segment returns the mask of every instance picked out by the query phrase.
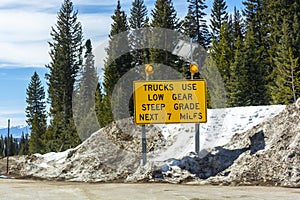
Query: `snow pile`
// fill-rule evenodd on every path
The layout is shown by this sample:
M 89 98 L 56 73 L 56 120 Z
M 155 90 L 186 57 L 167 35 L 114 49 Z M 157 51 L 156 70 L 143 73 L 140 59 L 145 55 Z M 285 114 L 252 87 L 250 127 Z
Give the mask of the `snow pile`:
M 101 129 L 76 148 L 60 153 L 51 153 L 43 155 L 38 154 L 26 157 L 10 170 L 23 176 L 37 177 L 54 180 L 84 181 L 89 182 L 116 181 L 165 181 L 174 183 L 194 181 L 196 183 L 229 184 L 267 184 L 299 187 L 300 173 L 299 144 L 300 110 L 293 105 L 288 107 L 282 106 L 265 106 L 219 109 L 208 110 L 208 124 L 201 124 L 200 139 L 201 155 L 197 156 L 194 152 L 195 146 L 195 124 L 155 125 L 146 126 L 147 132 L 147 140 L 148 162 L 147 166 L 141 166 L 142 149 L 141 140 L 141 126 L 135 126 L 131 119 L 123 120 Z
M 64 152 L 56 153 L 49 153 L 44 155 L 36 154 L 20 159 L 18 165 L 14 166 L 11 171 L 25 177 L 37 177 L 47 179 L 92 182 L 121 181 L 125 179 L 128 175 L 133 173 L 140 165 L 141 139 L 141 128 L 134 125 L 131 120 L 123 120 L 103 128 L 95 133 L 80 145 L 74 149 L 70 149 Z M 146 129 L 149 133 L 148 142 L 148 151 L 152 150 L 158 141 L 162 144 L 164 140 L 160 130 L 152 126 Z
M 244 152 L 240 154 L 238 158 L 224 171 L 218 174 L 218 176 L 210 178 L 209 182 L 213 183 L 242 184 L 278 185 L 292 187 L 300 187 L 300 110 L 295 104 L 287 106 L 285 110 L 278 115 L 271 119 L 266 121 L 250 130 L 246 134 L 234 136 L 230 143 L 224 146 L 225 149 L 229 149 L 235 151 L 244 149 Z
M 175 183 L 192 181 L 193 183 L 212 184 L 235 185 L 273 185 L 293 187 L 300 187 L 300 109 L 295 105 L 289 105 L 281 113 L 274 117 L 266 120 L 253 128 L 242 134 L 235 134 L 228 144 L 216 147 L 211 150 L 202 158 L 194 155 L 188 155 L 182 158 L 176 159 L 170 159 L 153 167 L 155 169 L 149 174 L 153 179 L 158 178 L 165 181 Z
M 213 147 L 220 146 L 227 144 L 235 133 L 242 133 L 250 129 L 260 123 L 264 120 L 276 116 L 286 107 L 281 105 L 274 105 L 270 106 L 262 106 L 240 107 L 221 109 L 208 109 L 208 122 L 204 124 L 200 124 L 200 151 L 201 149 L 204 157 L 206 150 L 212 149 Z M 157 125 L 162 131 L 162 133 L 169 143 L 173 144 L 166 149 L 164 149 L 151 157 L 153 161 L 163 161 L 172 158 L 181 158 L 188 155 L 191 152 L 195 151 L 195 124 L 172 124 L 168 125 Z

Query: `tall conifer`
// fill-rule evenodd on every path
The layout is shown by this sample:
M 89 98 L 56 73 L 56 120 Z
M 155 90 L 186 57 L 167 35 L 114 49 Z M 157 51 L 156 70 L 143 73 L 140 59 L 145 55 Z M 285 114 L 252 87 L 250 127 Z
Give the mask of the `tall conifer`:
M 104 69 L 104 89 L 107 95 L 111 96 L 115 85 L 120 78 L 130 69 L 132 68 L 132 58 L 128 51 L 129 49 L 128 36 L 126 32 L 130 29 L 127 22 L 127 17 L 125 13 L 121 8 L 120 0 L 118 2 L 116 9 L 113 16 L 112 15 L 113 22 L 111 26 L 111 30 L 109 36 L 110 41 L 109 42 L 109 46 L 107 49 L 107 53 L 108 57 L 107 57 Z M 123 35 L 117 35 L 122 34 Z
M 230 107 L 242 106 L 246 105 L 248 101 L 247 96 L 247 90 L 248 86 L 247 73 L 246 67 L 244 50 L 243 43 L 240 36 L 239 36 L 236 41 L 236 45 L 234 55 L 234 61 L 231 65 L 230 67 L 231 77 L 228 87 L 229 87 L 229 93 L 227 93 L 227 102 Z
M 251 81 L 255 81 L 251 87 L 252 88 L 257 88 L 253 91 L 251 100 L 252 98 L 253 105 L 264 105 L 270 103 L 270 93 L 266 90 L 269 80 L 265 77 L 269 76 L 271 63 L 270 62 L 270 56 L 268 51 L 271 47 L 269 41 L 268 43 L 270 33 L 268 15 L 268 5 L 265 0 L 249 0 L 242 2 L 245 6 L 243 12 L 245 19 L 246 35 L 249 35 L 248 39 L 253 38 L 247 41 L 251 43 L 250 47 L 254 50 L 248 50 L 251 51 L 256 51 L 250 58 L 248 55 L 249 62 L 248 64 L 252 66 L 248 71 L 248 73 L 254 73 L 249 75 L 249 77 L 254 77 Z M 246 48 L 249 44 L 245 44 Z
M 257 48 L 255 33 L 253 26 L 250 26 L 245 38 L 244 51 L 244 64 L 247 71 L 246 78 L 247 86 L 248 87 L 244 90 L 247 91 L 246 104 L 245 106 L 256 105 L 264 105 L 268 103 L 269 101 L 269 97 L 267 93 L 267 89 L 265 81 L 265 72 L 263 66 L 264 63 L 259 59 L 260 53 Z
M 112 108 L 112 95 L 116 85 L 120 78 L 133 67 L 132 61 L 132 57 L 130 53 L 129 40 L 128 42 L 129 36 L 128 34 L 129 28 L 127 21 L 127 17 L 125 13 L 121 8 L 120 0 L 118 1 L 117 6 L 115 10 L 113 17 L 112 15 L 113 22 L 111 26 L 111 30 L 109 36 L 109 46 L 106 50 L 107 54 L 107 57 L 105 61 L 104 72 L 104 80 L 103 84 L 104 88 L 105 96 L 103 100 L 103 107 L 105 110 L 102 116 L 104 121 L 102 123 L 106 125 L 112 121 L 113 121 L 112 109 L 121 110 L 117 108 L 122 105 L 122 101 L 124 101 L 122 95 L 126 95 L 126 92 L 131 91 L 130 86 L 124 84 L 120 84 L 124 88 L 118 88 L 123 91 L 118 91 L 117 99 L 114 103 L 114 108 Z M 115 118 L 122 118 L 124 113 L 118 113 L 119 115 Z
M 107 121 L 104 117 L 105 113 L 105 110 L 108 110 L 104 108 L 105 105 L 104 100 L 105 96 L 102 92 L 102 88 L 100 83 L 98 83 L 96 88 L 95 97 L 95 110 L 98 122 L 101 128 L 102 127 L 106 125 Z
M 182 63 L 179 58 L 168 51 L 171 46 L 175 46 L 174 41 L 175 43 L 177 38 L 171 38 L 175 35 L 169 35 L 162 29 L 167 29 L 175 31 L 179 31 L 180 25 L 176 10 L 175 9 L 172 0 L 156 0 L 154 9 L 152 11 L 152 19 L 151 26 L 155 28 L 162 28 L 161 34 L 157 32 L 151 37 L 151 42 L 154 43 L 163 44 L 164 49 L 150 49 L 150 61 L 153 63 L 159 63 L 159 65 L 154 67 L 159 67 L 163 64 L 172 68 L 182 73 Z M 166 77 L 165 75 L 169 72 L 166 72 L 166 74 L 161 74 L 162 78 Z
M 212 32 L 212 38 L 213 38 L 218 41 L 219 39 L 220 32 L 221 28 L 223 22 L 227 22 L 228 18 L 228 14 L 226 10 L 227 8 L 226 2 L 223 0 L 214 0 L 211 17 L 210 21 L 211 23 L 210 27 Z
M 205 0 L 187 0 L 187 1 L 189 4 L 188 8 L 189 10 L 190 15 L 189 18 L 193 18 L 195 23 L 195 24 L 189 27 L 190 28 L 194 29 L 195 35 L 195 36 L 193 39 L 203 47 L 206 48 L 209 46 L 210 42 L 210 36 L 206 22 L 205 18 L 206 14 L 204 10 L 207 8 L 207 5 L 205 4 Z
M 96 71 L 94 57 L 92 50 L 92 45 L 90 39 L 88 39 L 85 44 L 85 48 L 84 63 L 80 72 L 78 83 L 76 88 L 73 94 L 73 114 L 77 129 L 77 131 L 80 135 L 82 139 L 86 139 L 93 133 L 99 129 L 95 112 L 95 92 L 98 81 L 97 73 Z
M 29 126 L 31 130 L 31 135 L 29 145 L 29 149 L 30 153 L 44 153 L 45 151 L 45 143 L 44 138 L 46 130 L 46 111 L 45 92 L 40 79 L 37 73 L 35 71 L 33 75 L 31 78 L 31 80 L 26 91 L 27 96 L 26 99 L 27 104 L 28 104 L 26 108 L 26 115 L 27 119 L 26 121 Z M 22 153 L 28 153 L 24 150 L 22 150 Z
M 80 139 L 76 131 L 73 119 L 72 104 L 72 95 L 75 81 L 79 68 L 82 63 L 82 40 L 83 40 L 81 24 L 77 21 L 77 12 L 73 10 L 73 3 L 69 0 L 64 0 L 63 5 L 62 5 L 57 17 L 57 24 L 52 29 L 51 34 L 53 41 L 49 42 L 51 62 L 46 66 L 49 70 L 49 72 L 46 76 L 48 83 L 48 88 L 50 107 L 50 113 L 51 121 L 46 134 L 48 150 L 51 151 L 61 151 L 69 148 L 74 147 L 80 143 Z
M 144 3 L 144 0 L 134 0 L 130 12 L 129 24 L 131 29 L 130 38 L 130 47 L 134 65 L 139 65 L 143 63 L 149 62 L 149 50 L 147 49 L 142 49 L 140 48 L 146 45 L 143 37 L 146 32 L 142 29 L 148 27 L 149 27 L 149 19 L 147 15 L 148 13 L 147 8 Z
M 274 67 L 271 76 L 273 78 L 273 82 L 269 84 L 272 98 L 272 103 L 279 104 L 287 104 L 294 103 L 300 95 L 299 62 L 299 58 L 297 55 L 298 49 L 295 49 L 296 41 L 298 36 L 293 35 L 296 27 L 295 22 L 292 22 L 288 19 L 292 16 L 287 15 L 283 17 L 283 21 L 282 25 L 281 36 L 276 47 L 276 53 L 273 58 Z M 298 29 L 299 32 L 299 26 Z

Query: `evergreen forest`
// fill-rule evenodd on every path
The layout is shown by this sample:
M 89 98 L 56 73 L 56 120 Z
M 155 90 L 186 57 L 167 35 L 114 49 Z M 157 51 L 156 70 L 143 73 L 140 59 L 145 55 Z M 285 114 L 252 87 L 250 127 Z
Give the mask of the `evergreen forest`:
M 52 151 L 59 152 L 76 146 L 89 136 L 78 137 L 77 130 L 95 131 L 97 127 L 85 126 L 95 113 L 100 126 L 104 127 L 113 121 L 111 104 L 114 87 L 119 79 L 135 66 L 150 63 L 162 63 L 171 67 L 187 77 L 187 71 L 182 70 L 182 65 L 187 65 L 170 52 L 150 48 L 144 49 L 137 48 L 140 42 L 134 30 L 140 30 L 144 28 L 163 28 L 172 30 L 191 38 L 193 42 L 202 46 L 208 54 L 212 61 L 207 64 L 217 66 L 223 81 L 226 92 L 226 103 L 226 107 L 267 105 L 274 104 L 290 104 L 296 101 L 300 94 L 300 67 L 299 63 L 300 51 L 300 1 L 264 0 L 243 0 L 243 10 L 234 9 L 232 13 L 228 12 L 226 0 L 214 0 L 211 8 L 207 7 L 205 0 L 186 0 L 187 10 L 185 18 L 179 18 L 172 0 L 156 0 L 152 10 L 148 10 L 144 0 L 132 0 L 131 10 L 126 13 L 122 8 L 121 0 L 116 1 L 115 11 L 111 14 L 112 22 L 108 35 L 109 44 L 106 50 L 107 54 L 103 68 L 104 75 L 99 83 L 99 75 L 96 71 L 95 60 L 93 53 L 93 41 L 84 37 L 81 24 L 78 18 L 78 14 L 71 0 L 64 0 L 57 14 L 57 23 L 50 28 L 52 41 L 49 41 L 49 53 L 51 60 L 45 67 L 49 70 L 45 76 L 47 83 L 46 91 L 37 73 L 33 74 L 26 92 L 26 112 L 27 122 L 32 132 L 28 142 L 28 136 L 24 136 L 20 143 L 25 145 L 14 147 L 15 154 L 47 153 Z M 130 50 L 126 53 L 118 52 L 120 46 L 126 46 Z M 117 35 L 125 32 L 129 33 L 121 40 Z M 73 99 L 75 94 L 79 97 L 74 105 Z M 75 112 L 81 113 L 80 117 L 73 117 Z M 92 93 L 85 88 L 95 88 Z M 92 104 L 85 100 L 93 98 Z M 208 17 L 207 10 L 212 10 Z M 197 78 L 202 78 L 200 73 Z M 1 143 L 6 139 L 0 139 Z

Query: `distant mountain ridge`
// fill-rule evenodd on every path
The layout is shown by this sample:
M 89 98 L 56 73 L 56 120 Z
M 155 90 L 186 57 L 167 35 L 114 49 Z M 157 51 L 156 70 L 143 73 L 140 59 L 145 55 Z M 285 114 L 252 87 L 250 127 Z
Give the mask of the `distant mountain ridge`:
M 30 130 L 28 126 L 20 125 L 22 126 L 16 126 L 10 127 L 10 135 L 13 135 L 14 138 L 21 138 L 22 132 L 25 134 L 30 134 Z M 6 128 L 0 128 L 0 135 L 4 137 L 7 137 L 8 131 L 8 129 Z

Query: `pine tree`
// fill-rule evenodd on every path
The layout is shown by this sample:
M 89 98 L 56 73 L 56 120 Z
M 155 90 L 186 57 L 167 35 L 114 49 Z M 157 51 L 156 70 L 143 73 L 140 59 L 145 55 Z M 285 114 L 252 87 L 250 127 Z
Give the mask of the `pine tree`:
M 298 1 L 294 1 L 291 8 L 292 10 L 291 15 L 292 21 L 291 19 L 292 25 L 292 37 L 293 49 L 293 53 L 296 57 L 300 57 L 300 2 Z M 299 68 L 296 70 L 300 70 Z
M 168 51 L 168 50 L 175 46 L 174 42 L 176 42 L 175 34 L 168 34 L 167 30 L 179 31 L 180 25 L 179 20 L 177 17 L 177 13 L 173 5 L 173 0 L 156 0 L 154 8 L 151 13 L 152 17 L 151 27 L 159 28 L 163 31 L 157 31 L 152 34 L 152 38 L 150 39 L 152 44 L 160 44 L 161 49 L 153 49 L 155 48 L 150 49 L 150 63 L 157 63 L 156 67 L 156 72 L 160 70 L 163 64 L 174 69 L 182 73 L 182 66 L 183 62 L 179 58 Z M 166 78 L 166 74 L 169 74 L 169 72 L 165 70 L 165 74 L 161 74 L 155 73 L 157 79 L 162 79 Z
M 193 10 L 190 8 L 188 8 L 188 10 L 187 14 L 184 19 L 183 24 L 183 30 L 184 34 L 188 36 L 193 39 L 196 38 L 197 34 L 197 22 L 195 18 L 193 16 Z
M 254 105 L 264 105 L 268 103 L 269 101 L 269 94 L 268 96 L 265 80 L 265 72 L 263 67 L 264 63 L 259 58 L 261 52 L 257 48 L 256 38 L 255 35 L 254 28 L 255 27 L 251 26 L 247 33 L 245 38 L 244 53 L 245 67 L 247 71 L 246 80 L 248 86 L 247 86 L 246 90 L 248 95 L 247 94 L 246 101 L 246 106 Z
M 257 81 L 262 81 L 256 84 L 256 89 L 260 88 L 258 93 L 257 89 L 257 96 L 256 98 L 261 100 L 255 102 L 254 105 L 264 105 L 270 103 L 270 95 L 266 89 L 269 81 L 266 77 L 269 75 L 271 66 L 270 59 L 269 49 L 271 48 L 269 40 L 270 31 L 269 27 L 270 27 L 268 16 L 269 16 L 268 11 L 268 5 L 265 0 L 248 0 L 242 3 L 246 6 L 243 12 L 245 19 L 245 24 L 247 31 L 246 35 L 253 35 L 253 41 L 251 38 L 251 48 L 256 51 L 252 56 L 253 57 L 248 57 L 250 63 L 248 64 L 253 66 L 249 72 L 253 72 L 254 74 L 248 76 L 253 76 L 257 78 L 256 82 Z M 252 31 L 254 33 L 248 33 Z
M 187 0 L 188 4 L 189 2 L 188 11 L 186 17 L 184 18 L 183 25 L 183 31 L 185 35 L 189 36 L 190 40 L 194 43 L 198 43 L 199 44 L 199 48 L 195 49 L 193 53 L 193 57 L 191 62 L 196 62 L 200 65 L 202 65 L 205 63 L 200 63 L 204 60 L 202 58 L 210 44 L 211 40 L 205 18 L 206 14 L 204 11 L 207 7 L 205 4 L 205 0 Z M 188 69 L 185 73 L 186 74 L 186 78 L 190 78 L 190 73 Z M 194 78 L 200 78 L 200 73 L 194 74 Z M 199 66 L 202 67 L 204 66 Z
M 4 137 L 4 144 L 3 142 L 4 146 L 4 148 L 3 149 L 4 151 L 3 154 L 5 158 L 8 154 L 8 150 L 9 152 L 8 147 L 8 142 L 7 137 Z
M 243 13 L 245 17 L 245 25 L 248 30 L 252 27 L 255 35 L 257 48 L 256 46 L 256 48 L 259 52 L 259 58 L 258 58 L 263 65 L 262 65 L 265 71 L 266 71 L 270 64 L 268 63 L 269 59 L 268 50 L 270 47 L 268 41 L 269 36 L 270 32 L 270 26 L 268 16 L 269 16 L 268 11 L 268 6 L 269 6 L 266 2 L 266 0 L 248 0 L 242 3 L 246 6 L 246 7 Z
M 9 156 L 11 156 L 15 155 L 15 147 L 13 137 L 11 134 L 8 139 L 8 145 L 9 153 L 8 151 Z
M 292 42 L 293 46 L 290 58 L 293 58 L 291 59 L 292 67 L 294 64 L 296 74 L 295 78 L 293 81 L 294 86 L 293 90 L 295 93 L 294 100 L 300 97 L 300 67 L 299 63 L 300 51 L 300 5 L 299 1 L 295 1 L 292 7 L 294 11 L 293 14 L 292 19 L 293 17 L 292 24 Z
M 73 106 L 79 107 L 77 108 L 72 109 L 80 112 L 81 116 L 85 116 L 88 111 L 94 106 L 94 102 L 93 100 L 95 96 L 95 93 L 94 93 L 98 80 L 97 74 L 95 66 L 94 56 L 92 52 L 92 47 L 91 40 L 88 39 L 85 44 L 85 49 L 84 62 L 83 66 L 82 66 L 79 74 L 79 78 L 76 82 L 77 87 L 74 92 L 76 99 L 76 103 L 75 101 Z
M 41 153 L 45 152 L 45 148 L 44 137 L 46 130 L 46 112 L 45 107 L 46 109 L 45 98 L 45 93 L 44 88 L 38 75 L 35 71 L 33 75 L 31 78 L 31 80 L 26 91 L 26 103 L 28 104 L 26 108 L 26 115 L 27 119 L 26 121 L 29 126 L 31 130 L 31 137 L 29 145 L 30 151 L 30 153 Z
M 27 153 L 25 151 L 25 139 L 24 132 L 22 132 L 19 145 L 20 147 L 19 155 L 26 155 Z
M 144 38 L 145 30 L 141 30 L 144 28 L 149 27 L 149 19 L 147 16 L 147 9 L 144 3 L 144 0 L 134 0 L 132 4 L 131 13 L 129 20 L 130 27 L 132 31 L 131 30 L 130 37 L 130 44 L 131 52 L 133 59 L 134 65 L 139 65 L 146 62 L 149 62 L 149 53 L 148 49 L 141 49 L 141 47 L 145 45 L 144 42 Z
M 25 135 L 25 143 L 24 154 L 27 155 L 29 154 L 29 135 L 27 132 Z
M 195 34 L 194 41 L 195 41 L 203 47 L 206 48 L 209 46 L 210 42 L 210 36 L 206 22 L 205 18 L 206 14 L 204 11 L 207 7 L 206 3 L 205 5 L 205 0 L 186 0 L 189 4 L 188 9 L 188 18 L 196 20 L 191 24 L 184 28 L 194 30 L 190 33 Z
M 212 31 L 212 38 L 214 38 L 217 42 L 219 39 L 219 38 L 221 27 L 223 22 L 227 22 L 228 18 L 228 13 L 226 12 L 227 6 L 225 1 L 223 0 L 214 0 L 211 17 L 210 22 L 211 20 L 211 24 L 210 27 Z
M 292 37 L 293 31 L 292 32 L 293 27 L 286 15 L 283 20 L 282 29 L 282 36 L 277 47 L 277 54 L 275 58 L 274 56 L 274 61 L 275 65 L 272 76 L 274 77 L 274 82 L 270 89 L 272 97 L 273 103 L 278 104 L 287 104 L 294 103 L 299 95 L 299 78 L 297 72 L 299 66 L 298 62 L 299 58 L 294 55 L 293 48 L 293 35 Z
M 102 88 L 100 83 L 98 83 L 96 88 L 95 97 L 95 110 L 98 122 L 101 128 L 102 127 L 106 125 L 105 122 L 107 121 L 106 116 L 107 118 L 107 113 L 103 112 L 106 110 L 103 108 L 104 104 L 104 94 L 102 92 Z
M 128 35 L 129 27 L 127 23 L 127 17 L 124 11 L 121 10 L 120 0 L 118 2 L 117 7 L 112 17 L 113 21 L 109 37 L 110 39 L 109 43 L 109 47 L 106 49 L 108 57 L 106 59 L 104 70 L 104 81 L 103 83 L 105 95 L 103 102 L 103 107 L 105 110 L 106 115 L 104 124 L 106 125 L 113 120 L 111 102 L 112 104 L 112 95 L 115 88 L 116 84 L 122 76 L 132 68 L 132 57 L 129 52 L 130 50 L 128 39 Z M 114 104 L 114 109 L 119 110 L 118 107 L 123 105 L 123 100 L 122 96 L 128 91 L 132 91 L 129 86 L 124 84 L 119 84 L 123 87 L 118 89 L 123 90 L 117 94 L 119 94 L 118 99 Z M 116 119 L 123 117 L 122 113 L 117 113 L 121 115 L 115 116 Z
M 131 11 L 131 15 L 129 19 L 130 27 L 130 28 L 134 29 L 138 29 L 143 28 L 148 26 L 149 19 L 147 16 L 147 9 L 144 3 L 144 0 L 134 0 L 132 4 L 132 7 L 130 11 Z
M 281 53 L 285 53 L 275 60 L 277 65 L 273 72 L 275 73 L 277 72 L 275 81 L 275 85 L 276 86 L 272 87 L 272 91 L 273 103 L 278 104 L 288 104 L 295 103 L 299 94 L 299 77 L 296 76 L 300 73 L 295 70 L 298 68 L 298 61 L 299 59 L 294 57 L 294 56 L 290 47 L 288 50 Z M 280 60 L 279 62 L 281 56 L 281 62 Z
M 244 35 L 244 33 L 243 20 L 239 10 L 236 9 L 236 7 L 234 7 L 233 21 L 232 32 L 235 42 L 238 38 L 242 39 Z
M 242 42 L 244 37 L 245 32 L 243 20 L 239 10 L 236 9 L 236 7 L 234 7 L 234 13 L 231 15 L 229 15 L 228 23 L 228 31 L 230 34 L 232 39 L 231 50 L 234 51 L 235 51 L 236 47 L 236 43 L 239 38 Z M 233 61 L 234 63 L 234 58 Z
M 251 27 L 252 26 L 255 35 L 256 41 L 256 45 L 257 45 L 256 49 L 260 51 L 260 58 L 259 58 L 262 62 L 268 57 L 267 53 L 267 49 L 269 48 L 267 40 L 267 36 L 268 36 L 270 31 L 269 30 L 268 11 L 268 5 L 266 4 L 266 0 L 248 0 L 243 2 L 246 8 L 243 10 L 243 14 L 245 18 L 245 25 L 248 31 Z M 268 65 L 268 63 L 265 64 Z
M 248 88 L 247 72 L 245 64 L 244 52 L 243 42 L 240 36 L 239 36 L 236 41 L 236 46 L 234 56 L 235 56 L 234 61 L 231 65 L 230 68 L 231 75 L 229 76 L 231 77 L 229 85 L 229 93 L 227 93 L 228 100 L 227 102 L 230 107 L 243 106 L 247 105 L 247 86 Z
M 49 72 L 46 76 L 48 83 L 48 94 L 50 105 L 50 116 L 51 118 L 50 125 L 47 130 L 47 147 L 49 151 L 62 151 L 69 148 L 74 147 L 80 143 L 80 139 L 76 131 L 73 119 L 72 104 L 72 96 L 75 80 L 78 73 L 79 67 L 82 63 L 82 29 L 81 25 L 77 20 L 77 12 L 73 11 L 73 3 L 69 0 L 65 0 L 59 12 L 56 26 L 52 28 L 51 34 L 53 41 L 49 43 L 51 49 L 50 52 L 51 62 L 46 66 L 49 70 Z
M 12 135 L 13 145 L 13 151 L 12 155 L 14 156 L 19 154 L 19 148 L 18 139 L 17 138 L 13 138 L 13 137 Z
M 129 29 L 127 22 L 127 17 L 124 11 L 121 10 L 120 0 L 118 2 L 117 7 L 113 16 L 112 15 L 113 23 L 111 26 L 109 46 L 107 50 L 108 57 L 107 57 L 104 70 L 104 89 L 107 95 L 111 96 L 115 85 L 120 78 L 130 69 L 132 68 L 131 61 L 132 63 L 132 59 L 130 55 L 127 50 L 129 49 L 128 39 L 128 35 L 126 33 Z
M 95 111 L 95 91 L 98 81 L 96 69 L 94 63 L 95 63 L 92 48 L 91 40 L 88 39 L 85 44 L 85 48 L 84 63 L 80 71 L 79 79 L 76 84 L 78 88 L 75 89 L 73 99 L 73 112 L 74 120 L 76 124 L 77 130 L 81 137 L 81 139 L 85 139 L 89 137 L 93 133 L 99 129 L 97 122 Z
M 209 59 L 205 59 L 205 63 L 204 63 L 201 75 L 206 81 L 207 85 L 209 88 L 207 95 L 207 104 L 208 108 L 222 108 L 226 107 L 226 93 L 223 80 L 219 73 L 216 73 L 217 69 L 218 70 L 213 60 L 209 57 L 207 58 Z
M 174 30 L 178 30 L 179 26 L 179 20 L 177 17 L 177 13 L 173 5 L 173 4 L 172 0 L 156 0 L 154 9 L 153 9 L 151 13 L 153 20 L 152 18 L 151 26 L 153 27 L 164 28 Z
M 224 82 L 226 91 L 230 94 L 230 90 L 231 72 L 230 67 L 234 61 L 234 54 L 233 37 L 231 33 L 229 31 L 227 22 L 223 21 L 220 32 L 219 41 L 218 41 L 214 38 L 212 43 L 210 55 L 219 71 Z
M 261 9 L 261 1 L 263 0 L 247 0 L 242 2 L 245 7 L 244 11 L 243 9 L 243 14 L 245 17 L 245 22 L 247 27 L 251 26 L 250 25 L 254 20 L 257 21 L 257 10 L 260 9 Z
M 262 63 L 257 59 L 253 59 L 259 57 L 260 51 L 256 49 L 257 45 L 256 40 L 253 28 L 253 26 L 250 26 L 246 34 L 245 39 L 243 43 L 240 37 L 237 38 L 236 45 L 235 56 L 234 61 L 231 66 L 231 72 L 229 85 L 228 102 L 228 106 L 241 106 L 262 105 L 269 101 L 266 88 L 264 71 L 262 68 Z

